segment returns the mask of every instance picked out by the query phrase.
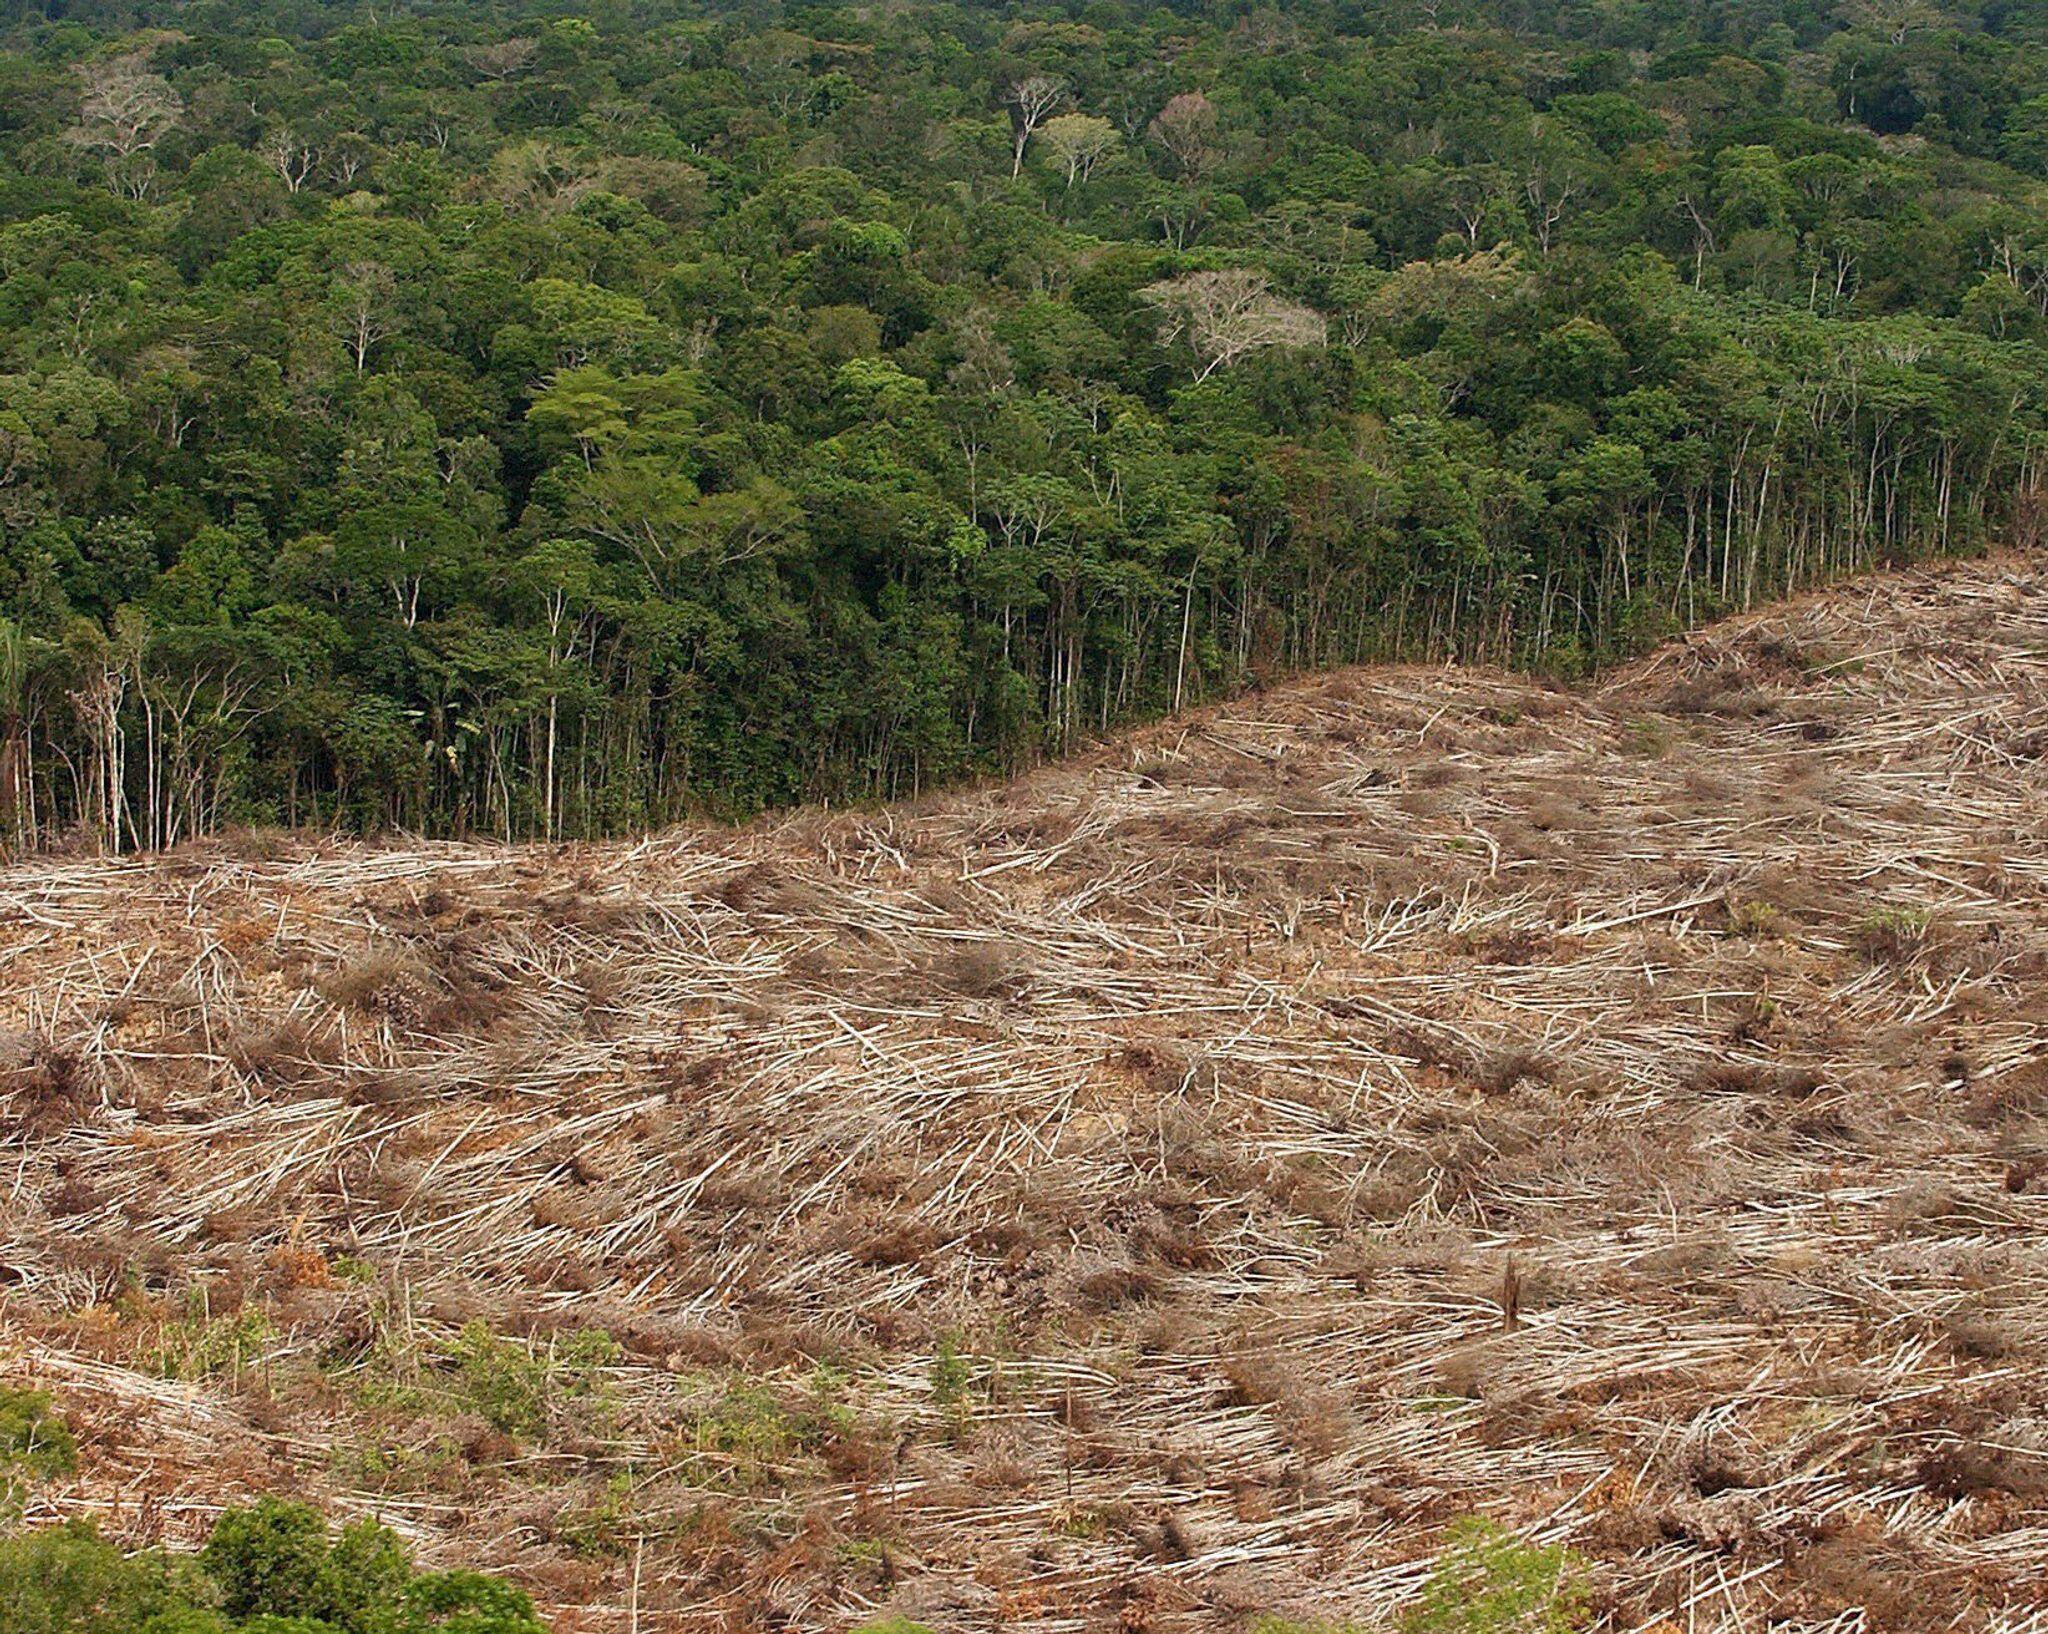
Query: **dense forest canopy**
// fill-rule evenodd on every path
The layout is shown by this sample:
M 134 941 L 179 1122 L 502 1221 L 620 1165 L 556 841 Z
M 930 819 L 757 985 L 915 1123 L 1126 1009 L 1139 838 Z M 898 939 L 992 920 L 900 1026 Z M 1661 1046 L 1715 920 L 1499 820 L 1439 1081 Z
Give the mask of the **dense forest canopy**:
M 1689 620 L 1869 561 L 2023 535 L 2039 525 L 2048 366 L 2048 9 L 2037 0 L 1362 0 L 1349 4 L 690 5 L 668 0 L 387 4 L 57 0 L 9 10 L 0 58 L 0 843 L 166 844 L 238 820 L 574 835 L 807 797 L 867 798 L 1026 761 L 1092 731 L 1289 669 L 1385 655 L 1482 655 L 1577 668 Z

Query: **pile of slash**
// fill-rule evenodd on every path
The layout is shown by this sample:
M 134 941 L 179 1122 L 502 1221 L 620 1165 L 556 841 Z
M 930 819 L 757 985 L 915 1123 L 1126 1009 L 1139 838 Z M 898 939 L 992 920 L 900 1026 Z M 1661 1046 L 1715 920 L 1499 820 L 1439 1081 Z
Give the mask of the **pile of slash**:
M 1258 1617 L 1384 1628 L 1416 1599 L 1454 1521 L 1477 1514 L 1570 1555 L 1591 1615 L 1613 1629 L 2048 1629 L 2048 571 L 2009 556 L 1863 581 L 1716 626 L 1580 689 L 1487 671 L 1386 667 L 1293 683 L 1146 730 L 1017 781 L 899 806 L 548 849 L 234 834 L 156 858 L 15 860 L 0 871 L 0 1381 L 49 1389 L 80 1440 L 79 1470 L 29 1496 L 29 1524 L 87 1515 L 126 1544 L 193 1541 L 222 1505 L 277 1490 L 399 1527 L 427 1561 L 510 1573 L 565 1631 L 836 1630 L 893 1612 L 941 1629 L 1236 1630 Z

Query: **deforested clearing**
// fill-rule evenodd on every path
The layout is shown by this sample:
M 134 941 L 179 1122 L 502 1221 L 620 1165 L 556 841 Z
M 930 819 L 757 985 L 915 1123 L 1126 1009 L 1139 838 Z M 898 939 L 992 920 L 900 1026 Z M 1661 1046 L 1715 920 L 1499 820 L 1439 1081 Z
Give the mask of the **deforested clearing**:
M 1617 1629 L 2039 1628 L 2048 1520 L 2048 575 L 2034 557 L 1876 577 L 1715 627 L 1577 691 L 1481 669 L 1371 668 L 1288 685 L 1140 732 L 1021 781 L 904 806 L 555 848 L 227 837 L 147 860 L 17 861 L 0 880 L 0 1372 L 52 1392 L 79 1434 L 79 1469 L 29 1498 L 31 1522 L 86 1515 L 127 1544 L 196 1537 L 222 1505 L 281 1490 L 400 1527 L 424 1556 L 510 1573 L 564 1630 L 840 1629 L 892 1613 L 941 1629 L 1237 1629 L 1262 1616 L 1375 1629 L 1415 1601 L 1454 1524 L 1477 1514 L 1582 1559 L 1589 1615 Z

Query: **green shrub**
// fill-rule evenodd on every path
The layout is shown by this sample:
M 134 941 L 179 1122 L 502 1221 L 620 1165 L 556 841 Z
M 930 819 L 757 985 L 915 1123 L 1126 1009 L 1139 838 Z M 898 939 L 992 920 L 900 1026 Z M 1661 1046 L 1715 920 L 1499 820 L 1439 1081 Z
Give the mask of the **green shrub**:
M 263 1615 L 314 1619 L 349 1634 L 372 1634 L 372 1616 L 396 1600 L 411 1576 L 406 1552 L 395 1534 L 371 1521 L 352 1523 L 332 1542 L 322 1517 L 304 1505 L 264 1497 L 252 1508 L 223 1514 L 200 1557 L 207 1572 L 219 1586 L 224 1611 L 238 1620 Z
M 1585 1626 L 1588 1614 L 1584 1588 L 1567 1580 L 1579 1562 L 1565 1547 L 1532 1545 L 1491 1521 L 1471 1517 L 1453 1525 L 1447 1536 L 1448 1547 L 1438 1561 L 1420 1602 L 1402 1619 L 1402 1634 L 1571 1634 Z
M 800 1427 L 771 1391 L 758 1384 L 739 1382 L 731 1383 L 716 1403 L 691 1421 L 689 1434 L 693 1453 L 728 1466 L 732 1479 L 748 1485 L 762 1478 L 768 1468 L 784 1460 L 799 1443 Z
M 83 1523 L 0 1539 L 0 1630 L 7 1634 L 548 1634 L 523 1591 L 475 1571 L 415 1574 L 400 1539 L 373 1521 L 357 1522 L 332 1538 L 319 1515 L 302 1505 L 266 1498 L 252 1508 L 226 1511 L 196 1561 L 152 1551 L 127 1558 Z
M 0 1628 L 11 1634 L 220 1634 L 226 1627 L 213 1607 L 214 1592 L 194 1563 L 152 1554 L 129 1560 L 82 1522 L 0 1539 Z
M 0 1542 L 0 1626 L 13 1634 L 68 1634 L 72 1630 L 98 1630 L 120 1609 L 125 1566 L 118 1552 L 85 1529 L 62 1528 L 32 1533 Z
M 537 1351 L 529 1343 L 497 1335 L 482 1320 L 473 1320 L 462 1327 L 449 1352 L 457 1374 L 453 1393 L 461 1404 L 507 1435 L 538 1439 L 546 1434 L 553 1406 L 569 1401 L 605 1405 L 607 1398 L 603 1370 L 618 1364 L 624 1353 L 615 1340 L 601 1329 L 585 1329 L 553 1341 L 545 1351 Z
M 186 1315 L 164 1322 L 144 1356 L 144 1363 L 163 1378 L 195 1382 L 224 1372 L 235 1378 L 259 1360 L 272 1330 L 262 1310 L 248 1306 L 234 1313 L 217 1316 L 209 1314 L 203 1292 L 193 1296 Z
M 674 1444 L 675 1453 L 693 1466 L 693 1478 L 734 1491 L 755 1488 L 786 1480 L 791 1463 L 868 1436 L 854 1408 L 839 1398 L 847 1380 L 829 1366 L 815 1369 L 802 1390 L 775 1387 L 740 1375 L 704 1381 L 707 1392 L 715 1386 L 719 1393 L 688 1419 Z
M 1729 927 L 1731 934 L 1751 939 L 1768 939 L 1780 934 L 1783 924 L 1783 915 L 1773 903 L 1759 899 L 1745 899 L 1730 902 L 1728 909 Z
M 1893 963 L 1907 961 L 1927 947 L 1933 924 L 1931 913 L 1921 906 L 1884 907 L 1866 915 L 1856 928 L 1856 940 L 1865 957 L 1872 963 Z
M 971 1360 L 962 1352 L 960 1336 L 952 1331 L 941 1336 L 931 1369 L 932 1396 L 935 1403 L 943 1407 L 957 1407 L 965 1402 L 972 1381 L 973 1371 Z
M 389 1619 L 377 1625 L 376 1634 L 549 1634 L 535 1615 L 526 1594 L 501 1580 L 475 1571 L 457 1571 L 418 1575 L 407 1588 Z
M 472 1320 L 461 1329 L 451 1353 L 457 1367 L 459 1395 L 486 1421 L 509 1436 L 538 1436 L 546 1427 L 548 1374 L 544 1363 L 522 1344 L 495 1335 L 482 1320 Z
M 631 1472 L 621 1471 L 610 1477 L 596 1497 L 565 1510 L 557 1519 L 554 1535 L 574 1554 L 586 1560 L 624 1555 L 634 1539 L 634 1515 L 631 1503 L 633 1484 Z
M 0 1388 L 0 1521 L 17 1514 L 31 1482 L 68 1473 L 75 1467 L 76 1449 L 72 1434 L 62 1419 L 50 1411 L 50 1399 L 44 1392 Z
M 1586 1626 L 1589 1614 L 1583 1587 L 1568 1580 L 1581 1563 L 1565 1547 L 1532 1545 L 1502 1526 L 1470 1516 L 1449 1528 L 1446 1549 L 1435 1565 L 1420 1601 L 1399 1620 L 1399 1634 L 1574 1634 Z M 1248 1634 L 1364 1634 L 1355 1626 L 1293 1621 L 1269 1615 L 1253 1620 Z
M 33 1477 L 47 1478 L 71 1472 L 76 1464 L 76 1444 L 67 1424 L 50 1410 L 50 1396 L 40 1391 L 0 1389 L 0 1467 Z

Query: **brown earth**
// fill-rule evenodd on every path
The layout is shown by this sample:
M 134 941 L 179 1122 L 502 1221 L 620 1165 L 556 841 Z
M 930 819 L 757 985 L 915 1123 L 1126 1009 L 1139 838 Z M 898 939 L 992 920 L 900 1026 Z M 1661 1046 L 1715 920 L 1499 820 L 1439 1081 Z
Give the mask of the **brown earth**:
M 2008 558 L 1869 580 L 1716 627 L 1578 692 L 1487 671 L 1371 668 L 1299 683 L 1163 725 L 1018 782 L 903 807 L 554 849 L 237 837 L 150 860 L 30 860 L 0 873 L 0 1373 L 54 1389 L 83 1446 L 78 1476 L 34 1495 L 31 1521 L 88 1513 L 127 1542 L 191 1539 L 222 1504 L 272 1489 L 387 1518 L 434 1560 L 510 1571 L 570 1630 L 841 1629 L 890 1609 L 943 1629 L 1235 1629 L 1256 1613 L 1376 1625 L 1419 1588 L 1449 1522 L 1475 1512 L 1573 1549 L 1611 1627 L 1728 1628 L 2048 1628 L 2048 584 L 2038 559 Z

